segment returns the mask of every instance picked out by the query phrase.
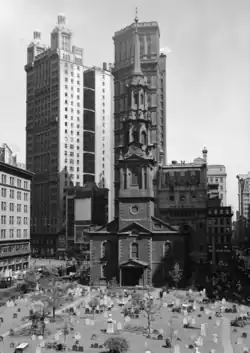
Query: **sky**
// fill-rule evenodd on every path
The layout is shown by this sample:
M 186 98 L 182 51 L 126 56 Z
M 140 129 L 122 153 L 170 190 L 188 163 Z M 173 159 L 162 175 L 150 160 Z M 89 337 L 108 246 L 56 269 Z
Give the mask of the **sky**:
M 89 66 L 101 66 L 103 62 L 114 62 L 113 37 L 114 32 L 132 23 L 135 15 L 135 7 L 138 6 L 139 21 L 159 21 L 161 48 L 168 48 L 167 69 L 167 154 L 168 162 L 175 160 L 189 162 L 200 155 L 204 145 L 208 148 L 208 164 L 224 164 L 227 169 L 228 204 L 233 206 L 234 211 L 238 210 L 236 174 L 250 172 L 250 20 L 250 0 L 128 0 L 124 1 L 116 0 L 0 0 L 0 28 L 2 48 L 0 59 L 0 142 L 7 142 L 18 155 L 20 162 L 25 162 L 25 116 L 26 80 L 24 68 L 26 61 L 26 47 L 32 40 L 34 29 L 42 30 L 42 43 L 50 45 L 50 33 L 56 24 L 58 13 L 64 13 L 67 18 L 67 26 L 74 32 L 73 44 L 84 49 L 84 65 Z

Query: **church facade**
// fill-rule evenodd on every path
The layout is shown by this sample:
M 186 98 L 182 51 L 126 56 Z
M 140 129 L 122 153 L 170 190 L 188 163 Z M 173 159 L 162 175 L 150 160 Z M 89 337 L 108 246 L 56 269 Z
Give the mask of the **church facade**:
M 103 227 L 89 233 L 90 241 L 90 259 L 91 263 L 90 280 L 93 284 L 104 284 L 114 279 L 122 286 L 149 285 L 161 285 L 166 283 L 169 273 L 177 261 L 184 270 L 187 256 L 185 252 L 187 239 L 185 234 L 179 228 L 169 224 L 155 217 L 155 201 L 154 180 L 158 166 L 156 160 L 155 144 L 152 143 L 152 135 L 157 127 L 153 125 L 147 102 L 148 85 L 141 70 L 140 59 L 140 46 L 137 28 L 138 19 L 136 17 L 136 28 L 134 41 L 135 45 L 134 52 L 134 63 L 130 83 L 127 88 L 129 97 L 128 102 L 127 113 L 123 118 L 123 140 L 120 146 L 120 155 L 118 169 L 120 174 L 119 205 L 118 218 Z

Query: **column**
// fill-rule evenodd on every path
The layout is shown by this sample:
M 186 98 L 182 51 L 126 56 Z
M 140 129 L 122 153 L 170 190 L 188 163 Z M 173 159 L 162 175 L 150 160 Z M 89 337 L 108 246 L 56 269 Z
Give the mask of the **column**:
M 125 184 L 124 183 L 124 170 L 122 167 L 120 170 L 120 184 L 121 188 L 124 188 Z
M 119 282 L 121 288 L 122 285 L 122 269 L 120 266 L 119 275 Z
M 144 189 L 145 189 L 145 185 L 144 181 L 145 179 L 144 178 L 144 174 L 145 172 L 143 167 L 141 166 L 140 165 L 141 173 L 141 188 Z

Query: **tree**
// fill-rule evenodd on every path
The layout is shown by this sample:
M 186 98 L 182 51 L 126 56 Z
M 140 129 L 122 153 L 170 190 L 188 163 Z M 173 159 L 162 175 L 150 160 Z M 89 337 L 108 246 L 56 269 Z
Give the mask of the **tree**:
M 45 319 L 49 316 L 50 312 L 50 311 L 47 304 L 45 302 L 45 304 L 39 301 L 33 303 L 33 308 L 29 311 L 29 315 L 23 318 L 22 320 L 25 321 L 31 321 L 31 329 L 33 333 L 40 329 L 39 333 L 43 335 L 44 335 L 45 329 Z
M 95 311 L 97 307 L 100 303 L 99 299 L 96 297 L 95 297 L 91 299 L 88 304 L 91 308 L 92 309 L 93 317 L 94 318 Z
M 44 283 L 43 287 L 44 293 L 35 295 L 32 298 L 33 301 L 40 300 L 48 305 L 48 307 L 52 312 L 53 319 L 55 319 L 56 314 L 56 310 L 60 308 L 61 304 L 63 304 L 63 303 L 65 299 L 68 294 L 68 289 L 72 288 L 74 284 L 70 283 L 61 283 L 56 280 L 56 278 L 55 278 L 50 281 L 51 282 Z
M 125 339 L 127 338 L 119 337 L 111 337 L 107 339 L 104 344 L 105 348 L 107 348 L 110 353 L 126 353 L 129 349 L 129 345 L 127 340 Z
M 160 309 L 161 308 L 161 304 L 159 305 L 155 304 L 150 292 L 150 290 L 148 290 L 146 296 L 142 297 L 143 296 L 139 293 L 135 293 L 132 298 L 132 307 L 136 307 L 140 309 L 139 310 L 143 312 L 146 317 L 147 323 L 148 338 L 152 335 L 151 334 L 152 323 L 155 319 L 155 317 L 157 313 Z
M 179 283 L 182 278 L 183 272 L 179 264 L 179 263 L 176 262 L 172 270 L 171 272 L 170 270 L 170 275 L 176 287 L 177 287 Z
M 34 270 L 30 270 L 28 271 L 27 271 L 23 279 L 24 279 L 24 285 L 26 290 L 29 291 L 33 290 L 35 289 L 38 282 L 40 278 L 40 276 Z

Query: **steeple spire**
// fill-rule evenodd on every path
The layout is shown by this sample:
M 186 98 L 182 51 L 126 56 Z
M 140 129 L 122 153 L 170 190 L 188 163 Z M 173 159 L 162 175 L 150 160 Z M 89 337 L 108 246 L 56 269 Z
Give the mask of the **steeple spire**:
M 140 60 L 140 44 L 138 32 L 138 20 L 139 22 L 138 15 L 138 10 L 136 7 L 136 13 L 134 21 L 135 21 L 135 27 L 134 46 L 134 61 L 133 76 L 143 76 L 141 69 Z

